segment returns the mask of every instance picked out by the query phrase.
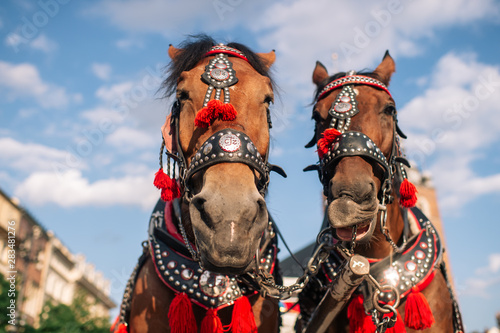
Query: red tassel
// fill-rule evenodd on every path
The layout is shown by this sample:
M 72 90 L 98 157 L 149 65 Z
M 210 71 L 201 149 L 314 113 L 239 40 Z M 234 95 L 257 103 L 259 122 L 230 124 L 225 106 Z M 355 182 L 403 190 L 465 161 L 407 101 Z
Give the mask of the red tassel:
M 179 293 L 171 302 L 168 314 L 169 325 L 172 333 L 197 333 L 197 327 L 196 322 L 192 308 L 191 302 L 188 296 L 184 293 Z
M 409 181 L 405 178 L 400 187 L 400 204 L 402 207 L 409 208 L 415 206 L 417 199 L 416 193 L 417 193 L 416 187 Z
M 176 181 L 172 179 L 166 174 L 164 172 L 161 167 L 155 175 L 155 178 L 153 183 L 157 188 L 161 189 L 161 197 L 163 201 L 167 202 L 172 200 L 181 196 L 181 192 L 179 187 Z
M 123 323 L 122 323 L 118 325 L 117 330 L 113 333 L 128 333 L 128 329 L 126 325 Z
M 424 295 L 420 291 L 417 287 L 413 287 L 410 294 L 407 297 L 405 308 L 405 324 L 410 328 L 417 330 L 421 330 L 426 329 L 431 327 L 435 321 L 432 312 L 426 299 Z
M 363 295 L 356 295 L 351 301 L 348 307 L 347 311 L 347 315 L 349 320 L 349 324 L 350 332 L 355 333 L 375 332 L 376 328 L 372 321 L 371 316 L 366 315 L 365 310 L 363 304 Z
M 162 167 L 160 167 L 160 169 L 156 172 L 153 184 L 156 187 L 159 189 L 165 188 L 169 185 L 170 179 L 170 177 L 166 174 L 164 172 Z
M 406 333 L 406 330 L 404 322 L 399 313 L 399 311 L 396 311 L 397 319 L 395 324 L 396 325 L 391 328 L 389 328 L 385 331 L 388 333 Z M 392 315 L 391 316 L 392 318 Z
M 232 121 L 236 118 L 237 112 L 232 104 L 228 103 L 224 103 L 219 100 L 210 100 L 207 104 L 207 106 L 201 109 L 197 114 L 195 118 L 195 126 L 203 128 L 207 128 L 217 119 L 224 121 Z
M 324 158 L 323 157 L 328 151 L 331 145 L 336 138 L 342 134 L 337 130 L 333 128 L 329 128 L 324 131 L 321 138 L 318 140 L 317 145 L 318 148 L 317 151 L 320 159 Z
M 223 327 L 220 319 L 217 313 L 217 310 L 213 309 L 208 309 L 206 314 L 201 324 L 201 333 L 223 333 Z
M 254 316 L 251 305 L 247 297 L 243 296 L 236 300 L 234 304 L 232 316 L 232 333 L 257 333 L 257 329 Z

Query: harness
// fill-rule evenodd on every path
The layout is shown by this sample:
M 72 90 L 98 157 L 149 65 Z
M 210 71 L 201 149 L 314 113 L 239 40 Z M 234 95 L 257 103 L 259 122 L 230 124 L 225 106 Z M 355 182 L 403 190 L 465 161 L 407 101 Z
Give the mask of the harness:
M 148 230 L 148 241 L 143 243 L 144 250 L 128 281 L 121 305 L 118 323 L 128 326 L 130 311 L 131 299 L 138 275 L 147 258 L 151 257 L 158 277 L 169 288 L 177 294 L 185 292 L 193 303 L 205 309 L 219 310 L 232 305 L 241 297 L 254 295 L 259 292 L 255 284 L 244 282 L 249 278 L 241 275 L 224 275 L 202 269 L 197 261 L 192 258 L 188 248 L 183 244 L 184 240 L 178 226 L 182 223 L 180 217 L 180 201 L 176 200 L 166 203 L 159 199 L 151 215 Z M 259 258 L 259 270 L 262 270 L 280 280 L 277 256 L 277 239 L 274 231 L 275 225 L 271 218 L 262 238 Z
M 340 159 L 344 157 L 359 156 L 377 163 L 384 171 L 381 188 L 378 194 L 380 217 L 380 229 L 394 250 L 394 255 L 380 260 L 370 259 L 370 278 L 360 286 L 357 293 L 363 296 L 364 311 L 371 314 L 378 333 L 396 324 L 396 309 L 401 301 L 405 301 L 412 290 L 423 290 L 433 279 L 436 267 L 440 267 L 446 280 L 452 301 L 454 317 L 453 323 L 455 332 L 464 331 L 459 308 L 448 279 L 442 258 L 443 250 L 439 236 L 432 224 L 418 208 L 409 208 L 418 222 L 419 232 L 408 240 L 409 226 L 407 209 L 402 209 L 404 223 L 403 240 L 400 247 L 393 241 L 386 226 L 387 212 L 386 205 L 393 201 L 392 188 L 394 183 L 400 183 L 407 178 L 404 166 L 411 166 L 403 156 L 400 148 L 399 137 L 407 138 L 397 124 L 397 114 L 393 112 L 393 139 L 391 155 L 387 159 L 380 149 L 369 137 L 361 132 L 349 130 L 352 117 L 359 113 L 355 85 L 367 85 L 383 91 L 391 96 L 385 84 L 371 77 L 356 74 L 352 70 L 344 76 L 329 83 L 318 93 L 317 102 L 332 91 L 342 87 L 329 110 L 329 114 L 332 118 L 329 127 L 336 130 L 340 133 L 332 142 L 328 142 L 328 149 L 321 157 L 319 163 L 305 168 L 304 171 L 317 170 L 326 197 L 328 193 L 328 184 Z M 318 236 L 318 248 L 315 255 L 327 258 L 321 262 L 323 276 L 308 284 L 301 294 L 301 320 L 306 324 L 325 290 L 324 285 L 332 282 L 337 276 L 342 268 L 347 256 L 353 256 L 357 228 L 354 228 L 350 252 L 334 239 L 335 233 L 325 217 L 322 231 Z M 383 314 L 393 312 L 391 321 L 384 319 Z M 314 139 L 305 147 L 311 147 Z

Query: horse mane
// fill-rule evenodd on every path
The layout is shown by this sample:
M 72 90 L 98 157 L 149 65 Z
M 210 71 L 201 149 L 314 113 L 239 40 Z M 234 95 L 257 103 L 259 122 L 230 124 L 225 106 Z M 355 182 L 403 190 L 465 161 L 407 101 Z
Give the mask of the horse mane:
M 314 97 L 313 104 L 315 103 L 320 93 L 326 85 L 335 80 L 343 77 L 347 75 L 347 73 L 345 72 L 339 72 L 329 77 L 322 82 L 317 88 L 314 93 Z M 381 77 L 375 72 L 366 71 L 362 71 L 360 72 L 356 72 L 356 75 L 361 75 L 370 77 L 375 79 L 381 81 Z
M 192 70 L 210 49 L 213 46 L 217 45 L 216 41 L 211 37 L 202 33 L 201 35 L 191 35 L 185 41 L 180 44 L 179 48 L 184 49 L 181 53 L 167 65 L 166 70 L 167 75 L 162 84 L 160 89 L 164 89 L 166 97 L 171 96 L 175 91 L 177 84 L 177 80 L 180 76 L 182 72 Z M 225 44 L 228 46 L 239 50 L 246 56 L 251 66 L 261 75 L 268 77 L 274 88 L 274 82 L 270 74 L 268 66 L 263 59 L 262 59 L 248 47 L 242 44 L 234 42 Z

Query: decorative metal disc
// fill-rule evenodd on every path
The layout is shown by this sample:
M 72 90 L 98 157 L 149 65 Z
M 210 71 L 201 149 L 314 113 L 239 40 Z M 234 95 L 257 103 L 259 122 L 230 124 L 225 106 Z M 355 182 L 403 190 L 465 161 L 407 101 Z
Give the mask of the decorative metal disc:
M 208 296 L 215 297 L 223 294 L 226 290 L 228 286 L 228 276 L 222 275 L 208 271 L 204 271 L 201 275 L 199 279 L 199 285 L 202 292 Z
M 339 100 L 344 103 L 348 103 L 352 100 L 351 99 L 350 97 L 345 95 L 345 96 L 340 97 L 340 99 Z
M 211 143 L 207 143 L 203 150 L 203 153 L 206 155 L 208 155 L 211 151 L 213 147 Z
M 221 62 L 217 62 L 219 63 L 215 63 L 214 66 L 217 68 L 222 69 L 226 69 L 228 66 L 225 64 Z
M 216 67 L 210 71 L 210 76 L 214 79 L 218 81 L 224 81 L 228 79 L 229 79 L 230 75 L 228 71 L 224 69 Z
M 241 143 L 240 139 L 235 135 L 231 133 L 229 133 L 222 136 L 219 141 L 219 145 L 223 151 L 228 152 L 234 152 L 240 149 Z
M 335 103 L 334 109 L 337 113 L 338 112 L 342 113 L 350 111 L 352 108 L 352 104 L 350 103 L 341 102 L 336 104 Z

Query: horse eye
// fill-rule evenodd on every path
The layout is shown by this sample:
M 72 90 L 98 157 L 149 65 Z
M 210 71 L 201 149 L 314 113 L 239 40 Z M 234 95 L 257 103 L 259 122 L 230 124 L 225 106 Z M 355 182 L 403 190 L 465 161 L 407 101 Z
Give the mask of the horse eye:
M 389 115 L 393 115 L 397 113 L 396 109 L 394 105 L 387 105 L 384 110 L 384 114 L 385 113 Z
M 315 110 L 314 110 L 312 114 L 312 118 L 314 121 L 319 122 L 323 120 L 323 119 L 320 114 L 319 111 Z
M 189 99 L 189 92 L 185 91 L 186 90 L 182 90 L 177 92 L 177 98 L 180 102 L 181 101 Z
M 269 96 L 271 95 L 267 96 L 266 96 L 264 100 L 264 103 L 267 104 L 273 104 L 274 102 L 274 100 L 273 96 Z

